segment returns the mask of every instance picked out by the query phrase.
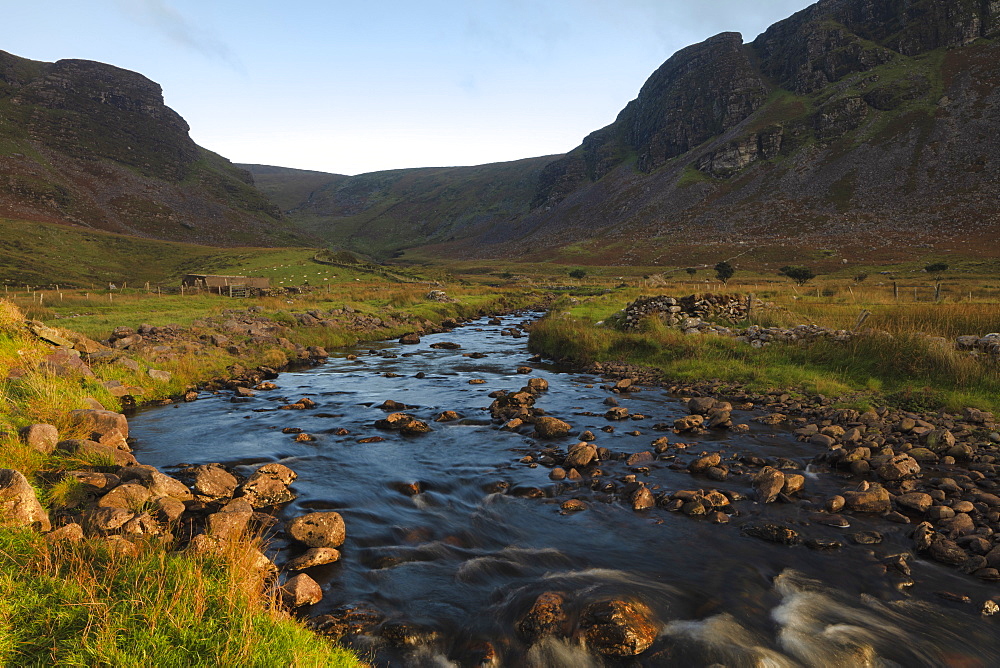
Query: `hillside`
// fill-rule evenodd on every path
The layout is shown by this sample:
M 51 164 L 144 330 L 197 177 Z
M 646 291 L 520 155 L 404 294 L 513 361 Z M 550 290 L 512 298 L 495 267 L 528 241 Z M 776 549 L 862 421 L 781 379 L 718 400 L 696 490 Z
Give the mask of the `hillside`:
M 335 243 L 368 252 L 423 246 L 405 257 L 558 259 L 592 264 L 681 263 L 737 256 L 786 264 L 790 255 L 802 259 L 815 255 L 888 260 L 925 253 L 989 254 L 1000 228 L 997 131 L 1000 126 L 1000 4 L 963 0 L 824 0 L 778 23 L 748 44 L 739 33 L 724 33 L 677 52 L 656 71 L 611 125 L 593 133 L 568 155 L 472 168 L 383 172 L 352 177 L 254 171 L 260 184 L 295 222 Z
M 424 168 L 388 171 L 349 176 L 258 165 L 240 165 L 252 174 L 258 187 L 278 205 L 290 221 L 304 231 L 334 245 L 384 257 L 405 248 L 433 243 L 470 239 L 506 238 L 502 231 L 528 214 L 542 169 L 554 158 L 542 157 L 471 167 Z
M 63 223 L 143 237 L 225 245 L 272 245 L 292 243 L 297 237 L 281 219 L 280 211 L 254 188 L 251 176 L 225 159 L 196 145 L 190 138 L 187 122 L 164 104 L 160 86 L 141 75 L 101 63 L 81 60 L 63 60 L 53 63 L 31 61 L 0 51 L 0 216 L 16 219 Z
M 773 26 L 749 45 L 736 33 L 725 33 L 674 54 L 650 79 L 612 125 L 587 136 L 582 145 L 544 170 L 530 213 L 511 234 L 518 242 L 479 251 L 487 253 L 519 253 L 524 246 L 551 247 L 597 240 L 588 250 L 602 263 L 675 259 L 716 246 L 715 256 L 752 248 L 839 249 L 843 254 L 890 255 L 899 249 L 930 248 L 976 254 L 1000 231 L 1000 217 L 991 203 L 998 196 L 997 168 L 1000 148 L 993 138 L 1000 123 L 1000 46 L 990 39 L 1000 33 L 1000 10 L 982 3 L 929 0 L 914 3 L 831 0 L 817 4 Z

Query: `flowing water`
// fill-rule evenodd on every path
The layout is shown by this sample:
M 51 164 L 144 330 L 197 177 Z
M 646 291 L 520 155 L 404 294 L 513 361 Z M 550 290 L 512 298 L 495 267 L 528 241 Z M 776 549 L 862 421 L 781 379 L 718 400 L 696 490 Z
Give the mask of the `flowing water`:
M 138 460 L 173 472 L 182 464 L 220 462 L 245 474 L 264 462 L 281 462 L 297 472 L 297 499 L 279 511 L 283 519 L 319 510 L 337 510 L 345 519 L 348 536 L 339 562 L 307 571 L 323 586 L 326 597 L 309 612 L 316 616 L 348 605 L 375 610 L 389 621 L 405 623 L 405 641 L 381 642 L 366 636 L 348 638 L 378 665 L 475 665 L 474 654 L 487 641 L 497 651 L 497 665 L 570 666 L 632 665 L 819 666 L 1000 666 L 996 618 L 979 614 L 984 601 L 998 594 L 996 587 L 923 559 L 913 559 L 910 578 L 886 570 L 879 559 L 910 550 L 909 526 L 852 516 L 849 530 L 811 524 L 804 504 L 739 502 L 729 524 L 719 525 L 659 508 L 636 512 L 608 486 L 632 472 L 623 461 L 602 461 L 600 481 L 552 482 L 547 468 L 520 461 L 544 447 L 568 447 L 585 428 L 597 434 L 596 444 L 621 454 L 649 450 L 651 441 L 665 434 L 690 446 L 677 457 L 682 464 L 704 449 L 798 462 L 807 478 L 804 494 L 820 500 L 858 483 L 846 475 L 809 468 L 816 447 L 797 442 L 786 430 L 753 423 L 748 435 L 721 431 L 692 438 L 652 429 L 687 413 L 679 400 L 654 387 L 629 395 L 612 395 L 597 378 L 534 363 L 530 377 L 515 371 L 529 362 L 525 339 L 501 335 L 524 316 L 491 326 L 484 319 L 448 333 L 427 336 L 416 346 L 381 343 L 337 352 L 322 366 L 280 375 L 277 389 L 234 404 L 229 393 L 203 396 L 196 402 L 142 410 L 129 421 Z M 563 592 L 572 617 L 591 602 L 612 598 L 638 600 L 651 607 L 662 630 L 654 645 L 634 659 L 607 659 L 588 652 L 580 639 L 545 639 L 529 647 L 516 630 L 519 617 L 546 591 Z M 551 385 L 535 406 L 572 424 L 571 436 L 542 444 L 525 432 L 500 431 L 486 410 L 491 390 L 519 390 L 529 377 L 545 378 Z M 656 492 L 715 488 L 751 494 L 747 474 L 719 483 L 691 475 L 670 460 L 656 460 L 637 476 Z M 784 522 L 809 537 L 839 539 L 845 547 L 827 552 L 777 545 L 740 534 L 740 525 L 763 518 Z M 388 398 L 408 405 L 408 413 L 434 426 L 430 434 L 411 436 L 375 429 L 374 422 L 387 414 L 378 406 Z M 610 422 L 603 417 L 609 395 L 646 420 Z M 847 535 L 877 528 L 886 539 L 879 545 L 854 545 Z M 278 565 L 296 552 L 279 534 L 270 543 Z M 277 407 L 307 395 L 318 404 L 312 411 L 286 411 Z M 296 443 L 284 427 L 297 427 L 317 437 L 315 443 Z M 562 513 L 560 504 L 571 497 L 585 501 L 586 511 Z M 446 424 L 431 421 L 443 410 L 456 410 L 463 419 Z M 968 595 L 968 604 L 941 598 L 939 591 Z M 458 342 L 458 350 L 430 349 L 429 343 Z M 735 411 L 734 422 L 748 422 L 753 413 Z M 358 440 L 383 435 L 383 442 L 360 444 Z

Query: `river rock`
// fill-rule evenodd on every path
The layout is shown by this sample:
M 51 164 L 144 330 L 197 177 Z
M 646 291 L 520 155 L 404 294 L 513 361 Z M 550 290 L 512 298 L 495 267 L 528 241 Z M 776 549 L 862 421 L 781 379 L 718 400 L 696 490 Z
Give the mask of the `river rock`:
M 142 512 L 137 514 L 123 525 L 120 530 L 120 535 L 139 536 L 156 536 L 161 534 L 162 530 L 158 522 L 147 512 Z
M 127 418 L 122 414 L 107 410 L 85 409 L 69 411 L 68 416 L 72 425 L 89 434 L 104 434 L 116 428 L 127 439 L 129 432 Z
M 656 504 L 655 498 L 650 490 L 643 484 L 632 494 L 631 501 L 633 510 L 639 511 L 653 508 Z
M 673 424 L 675 430 L 679 432 L 688 431 L 701 427 L 704 423 L 704 417 L 698 414 L 695 414 L 676 419 Z
M 781 492 L 786 495 L 791 495 L 799 492 L 805 487 L 805 477 L 800 474 L 784 474 L 784 483 Z
M 746 525 L 741 529 L 742 533 L 749 536 L 776 543 L 787 545 L 796 545 L 800 543 L 801 539 L 798 533 L 789 527 L 778 524 L 765 522 Z
M 548 390 L 549 388 L 549 384 L 547 380 L 543 378 L 530 378 L 527 383 L 527 387 L 530 392 L 536 393 Z
M 102 534 L 118 531 L 130 520 L 137 516 L 137 513 L 123 508 L 111 507 L 98 507 L 85 514 L 85 522 L 88 532 L 94 532 Z
M 689 399 L 687 404 L 687 408 L 690 414 L 699 414 L 705 416 L 707 416 L 717 403 L 716 399 L 712 397 L 696 397 Z
M 447 411 L 443 411 L 435 418 L 434 422 L 449 422 L 459 420 L 461 416 L 455 411 L 451 410 Z
M 881 479 L 888 481 L 897 481 L 917 475 L 920 471 L 920 466 L 917 461 L 907 454 L 900 454 L 894 456 L 888 461 L 879 467 L 876 472 Z
M 960 565 L 964 563 L 968 557 L 967 553 L 953 541 L 945 538 L 940 538 L 932 541 L 928 550 L 928 553 L 933 559 L 942 563 L 953 565 Z
M 317 603 L 323 598 L 322 590 L 318 583 L 306 574 L 299 574 L 291 578 L 280 587 L 280 593 L 283 603 L 290 608 L 296 608 Z
M 418 334 L 414 332 L 409 332 L 400 337 L 399 343 L 405 345 L 414 345 L 419 344 L 421 340 Z
M 152 497 L 149 502 L 154 515 L 160 522 L 168 525 L 177 522 L 182 516 L 186 510 L 185 504 L 181 501 L 173 497 L 167 496 Z
M 785 475 L 780 471 L 770 466 L 766 466 L 752 478 L 752 485 L 757 492 L 758 500 L 762 503 L 771 503 L 783 489 L 785 482 Z
M 106 446 L 94 441 L 85 439 L 67 439 L 59 442 L 56 448 L 70 453 L 92 464 L 103 465 L 130 466 L 138 463 L 131 454 L 110 446 Z
M 719 466 L 721 462 L 721 455 L 718 453 L 711 453 L 693 460 L 689 463 L 687 468 L 692 473 L 704 473 L 710 468 Z
M 288 487 L 297 476 L 295 472 L 282 464 L 271 463 L 264 465 L 257 469 L 241 487 L 243 497 L 255 508 L 260 508 L 285 503 L 294 499 L 295 495 Z
M 849 491 L 842 494 L 849 509 L 857 512 L 872 513 L 882 513 L 891 511 L 891 505 L 889 492 L 884 488 L 879 485 L 872 485 L 867 491 Z
M 895 500 L 898 505 L 911 510 L 921 513 L 925 513 L 933 504 L 933 498 L 928 494 L 920 492 L 911 492 L 897 496 Z
M 611 600 L 591 604 L 585 608 L 582 614 L 581 628 L 588 648 L 602 655 L 622 657 L 633 656 L 640 654 L 651 646 L 658 636 L 660 627 L 649 608 L 643 604 L 635 601 Z
M 97 505 L 101 507 L 122 508 L 132 510 L 139 510 L 143 505 L 152 496 L 147 488 L 136 482 L 129 482 L 116 486 L 99 499 Z
M 414 416 L 400 412 L 388 414 L 384 419 L 376 421 L 374 425 L 378 429 L 402 430 L 406 425 L 415 420 Z
M 77 543 L 83 540 L 84 536 L 83 527 L 77 523 L 70 523 L 56 529 L 47 534 L 46 537 L 50 542 L 66 542 Z
M 341 556 L 340 550 L 330 547 L 318 547 L 309 549 L 297 557 L 292 559 L 285 564 L 286 568 L 293 570 L 302 570 L 313 567 L 333 563 L 339 560 Z
M 214 500 L 228 498 L 234 494 L 238 483 L 236 478 L 223 468 L 221 464 L 211 463 L 194 467 L 193 472 L 194 476 L 193 488 L 195 493 L 207 500 Z
M 605 417 L 606 419 L 615 421 L 628 419 L 629 411 L 626 407 L 614 407 L 605 412 Z
M 532 644 L 541 638 L 549 635 L 564 636 L 568 633 L 568 618 L 564 608 L 565 604 L 564 595 L 560 592 L 544 592 L 537 597 L 531 608 L 517 623 L 517 628 L 520 634 L 528 643 Z
M 163 473 L 151 466 L 139 465 L 123 468 L 119 474 L 123 482 L 137 480 L 150 491 L 152 496 L 164 496 L 173 497 L 181 501 L 188 501 L 195 498 L 190 489 L 179 480 Z
M 310 547 L 321 548 L 329 547 L 333 548 L 338 547 L 344 542 L 346 535 L 346 528 L 342 517 L 339 513 L 331 511 L 311 513 L 298 517 L 291 521 L 288 527 L 289 534 L 296 540 Z
M 59 440 L 58 430 L 55 426 L 48 424 L 33 424 L 20 429 L 20 436 L 22 441 L 34 450 L 43 454 L 49 454 L 54 451 Z
M 942 452 L 947 450 L 956 444 L 956 439 L 953 433 L 947 429 L 936 429 L 925 434 L 924 439 L 925 446 L 930 450 L 937 453 Z
M 208 534 L 227 540 L 232 540 L 243 536 L 253 515 L 253 509 L 249 503 L 243 499 L 235 499 L 229 503 L 220 511 L 209 515 L 206 519 L 206 529 Z
M 27 526 L 48 532 L 51 528 L 49 517 L 39 502 L 34 490 L 25 476 L 15 469 L 0 469 L 0 523 L 4 526 Z
M 568 469 L 587 466 L 590 463 L 597 457 L 597 447 L 588 443 L 582 442 L 570 447 L 569 452 L 563 463 L 564 468 Z
M 544 416 L 536 418 L 534 424 L 536 433 L 542 438 L 557 438 L 565 436 L 570 432 L 572 428 L 568 423 L 553 417 Z

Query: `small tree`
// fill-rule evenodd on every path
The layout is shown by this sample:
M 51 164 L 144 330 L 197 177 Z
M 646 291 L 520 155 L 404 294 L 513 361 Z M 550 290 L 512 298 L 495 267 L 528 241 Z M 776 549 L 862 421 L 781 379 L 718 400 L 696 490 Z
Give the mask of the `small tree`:
M 941 262 L 935 262 L 924 267 L 924 270 L 929 273 L 936 274 L 945 271 L 949 268 L 948 264 Z
M 691 267 L 689 267 L 684 270 L 691 276 L 695 276 L 697 272 L 697 268 Z
M 735 273 L 735 269 L 726 261 L 721 261 L 714 268 L 718 279 L 725 285 L 727 285 L 728 281 Z
M 806 267 L 796 266 L 785 266 L 780 269 L 778 273 L 787 277 L 793 280 L 799 285 L 803 285 L 817 276 L 812 270 Z
M 579 279 L 583 279 L 587 275 L 585 270 L 581 269 L 575 269 L 570 271 L 568 275 L 572 278 Z

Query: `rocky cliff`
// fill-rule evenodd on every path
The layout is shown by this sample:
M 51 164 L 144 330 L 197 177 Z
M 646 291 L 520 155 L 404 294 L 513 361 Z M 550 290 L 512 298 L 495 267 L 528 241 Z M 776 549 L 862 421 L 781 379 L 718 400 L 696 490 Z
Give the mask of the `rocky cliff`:
M 652 76 L 612 124 L 591 134 L 566 156 L 471 168 L 377 173 L 350 178 L 259 174 L 258 179 L 292 219 L 319 235 L 368 253 L 434 244 L 427 252 L 466 256 L 547 259 L 562 256 L 575 263 L 680 263 L 749 253 L 787 265 L 788 253 L 887 258 L 942 251 L 983 254 L 1000 231 L 1000 215 L 991 204 L 1000 196 L 1000 144 L 995 139 L 1000 120 L 1000 2 L 980 0 L 824 0 L 776 24 L 748 44 L 737 33 L 724 33 L 672 55 Z
M 190 139 L 188 124 L 164 103 L 160 86 L 137 73 L 92 61 L 62 60 L 55 63 L 34 62 L 0 51 L 0 216 L 17 219 L 62 222 L 147 237 L 227 245 L 276 244 L 294 240 L 277 207 L 255 189 L 250 174 L 197 145 Z
M 989 203 L 999 195 L 1000 147 L 993 137 L 1000 128 L 1000 45 L 1000 2 L 953 0 L 824 0 L 778 23 L 747 45 L 737 34 L 726 33 L 674 54 L 652 77 L 612 125 L 588 136 L 578 148 L 544 168 L 533 201 L 533 211 L 510 231 L 509 242 L 476 252 L 508 255 L 523 254 L 527 249 L 593 241 L 595 261 L 665 261 L 712 245 L 871 249 L 926 247 L 974 252 L 1000 231 L 1000 219 Z

